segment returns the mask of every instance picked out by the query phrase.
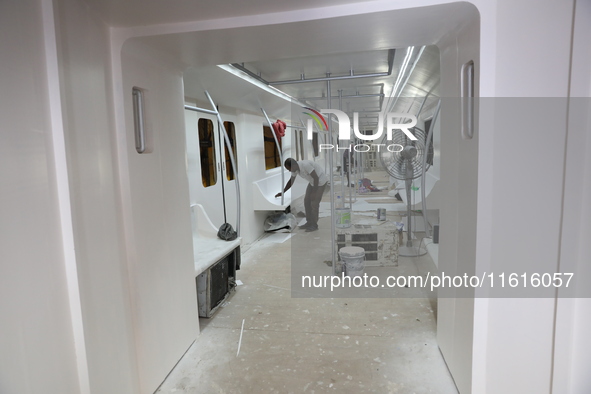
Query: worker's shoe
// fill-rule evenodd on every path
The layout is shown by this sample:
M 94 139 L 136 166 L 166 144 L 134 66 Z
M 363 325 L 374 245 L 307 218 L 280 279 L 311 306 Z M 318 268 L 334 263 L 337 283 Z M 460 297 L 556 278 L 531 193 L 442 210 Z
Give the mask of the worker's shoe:
M 315 226 L 308 226 L 305 230 L 305 232 L 311 232 L 316 231 L 318 230 L 318 226 L 317 225 Z
M 311 226 L 309 225 L 311 224 L 308 223 L 298 226 L 298 228 L 305 230 L 309 228 Z

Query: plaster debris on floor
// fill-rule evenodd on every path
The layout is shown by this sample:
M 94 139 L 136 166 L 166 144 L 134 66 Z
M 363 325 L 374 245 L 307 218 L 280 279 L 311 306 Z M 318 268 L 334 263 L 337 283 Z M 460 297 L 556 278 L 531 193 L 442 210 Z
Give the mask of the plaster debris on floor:
M 243 285 L 236 288 L 228 302 L 210 319 L 200 319 L 200 335 L 156 393 L 449 393 L 458 393 L 439 350 L 436 340 L 436 323 L 437 303 L 435 298 L 410 298 L 393 295 L 376 298 L 327 296 L 319 289 L 293 289 L 292 275 L 302 269 L 312 275 L 330 275 L 332 268 L 324 261 L 330 258 L 330 220 L 322 217 L 319 221 L 320 231 L 309 233 L 297 229 L 291 234 L 270 234 L 268 242 L 264 239 L 251 245 L 243 254 L 241 270 L 236 273 Z M 366 267 L 366 273 L 383 278 L 396 272 L 416 272 L 420 274 L 435 267 L 430 257 L 426 255 L 419 257 L 399 257 L 399 267 Z

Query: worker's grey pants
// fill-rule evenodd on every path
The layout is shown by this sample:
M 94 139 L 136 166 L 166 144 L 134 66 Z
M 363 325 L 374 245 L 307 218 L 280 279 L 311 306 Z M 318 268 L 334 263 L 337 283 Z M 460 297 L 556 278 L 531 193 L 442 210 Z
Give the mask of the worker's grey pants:
M 306 216 L 306 224 L 311 227 L 317 226 L 317 224 L 319 213 L 319 205 L 323 195 L 326 184 L 315 187 L 311 183 L 307 187 L 304 199 L 304 205 Z

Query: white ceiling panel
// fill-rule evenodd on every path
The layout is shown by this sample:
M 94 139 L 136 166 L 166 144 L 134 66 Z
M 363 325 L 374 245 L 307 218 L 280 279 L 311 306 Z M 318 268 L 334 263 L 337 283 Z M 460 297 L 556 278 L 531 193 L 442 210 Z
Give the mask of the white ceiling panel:
M 388 72 L 388 52 L 394 50 L 392 76 L 331 81 L 332 108 L 339 108 L 338 91 L 344 96 L 362 94 L 384 94 L 385 97 L 343 98 L 340 109 L 350 112 L 377 111 L 366 114 L 375 115 L 380 110 L 399 111 L 391 106 L 396 100 L 390 97 L 394 94 L 415 96 L 438 95 L 439 73 L 439 52 L 436 46 L 431 45 L 463 24 L 467 10 L 456 4 L 429 7 L 419 13 L 414 9 L 393 11 L 288 23 L 180 33 L 133 38 L 124 45 L 147 45 L 165 56 L 176 60 L 182 66 L 190 70 L 184 78 L 188 96 L 199 94 L 198 90 L 206 86 L 220 105 L 259 111 L 261 102 L 280 111 L 285 105 L 282 100 L 262 91 L 215 67 L 218 64 L 239 63 L 268 82 L 273 82 L 304 78 L 347 75 L 353 70 L 354 74 Z M 274 86 L 295 98 L 327 97 L 327 82 L 309 82 Z M 415 46 L 412 59 L 404 75 L 399 78 L 407 51 L 410 45 Z M 311 100 L 306 103 L 317 108 L 327 108 L 327 100 Z M 427 45 L 416 65 L 417 54 L 422 45 Z M 405 89 L 392 92 L 396 82 Z M 405 79 L 412 67 L 412 75 Z
M 359 112 L 361 127 L 377 122 L 378 113 L 384 110 L 387 103 L 396 103 L 391 112 L 407 112 L 416 114 L 427 92 L 431 92 L 431 97 L 437 97 L 439 78 L 439 54 L 436 46 L 429 46 L 424 49 L 414 68 L 411 62 L 403 71 L 402 66 L 407 49 L 399 50 L 394 57 L 391 76 L 382 77 L 331 81 L 331 107 L 345 111 L 351 116 L 353 112 Z M 204 100 L 203 90 L 208 90 L 218 103 L 230 107 L 240 108 L 259 113 L 262 106 L 274 117 L 289 119 L 291 109 L 288 103 L 219 68 L 211 67 L 191 68 L 185 74 L 185 91 L 188 96 Z M 364 72 L 388 72 L 388 51 L 377 51 L 359 52 L 348 54 L 272 60 L 263 62 L 253 62 L 241 64 L 247 69 L 264 80 L 266 75 L 280 78 L 295 79 L 300 70 L 317 69 L 327 70 L 332 75 L 346 75 L 350 73 L 349 65 L 353 63 L 366 65 Z M 275 85 L 274 87 L 316 108 L 328 108 L 328 83 L 324 81 Z M 397 100 L 390 99 L 395 83 L 402 71 L 406 73 L 399 78 L 407 81 L 404 86 L 402 81 L 397 92 L 401 97 Z M 371 94 L 384 96 L 366 97 L 346 97 Z M 429 110 L 434 104 L 430 100 L 423 110 Z M 376 67 L 373 71 L 369 66 L 375 62 Z M 333 73 L 336 69 L 343 74 Z M 323 75 L 313 75 L 311 78 Z
M 193 21 L 198 21 L 227 18 L 291 11 L 299 9 L 315 8 L 354 3 L 362 3 L 369 0 L 256 0 L 241 1 L 221 0 L 216 1 L 200 0 L 86 0 L 90 7 L 100 14 L 103 20 L 111 26 L 116 27 L 133 27 Z

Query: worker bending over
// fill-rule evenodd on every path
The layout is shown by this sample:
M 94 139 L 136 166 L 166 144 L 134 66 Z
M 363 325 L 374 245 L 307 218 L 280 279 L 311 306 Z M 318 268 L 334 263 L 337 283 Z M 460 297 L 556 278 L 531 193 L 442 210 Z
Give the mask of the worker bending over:
M 284 193 L 291 188 L 296 176 L 300 176 L 309 182 L 306 191 L 304 199 L 304 204 L 306 216 L 306 224 L 299 227 L 304 229 L 308 232 L 316 231 L 318 228 L 319 205 L 326 185 L 328 180 L 323 170 L 319 164 L 313 161 L 307 160 L 303 160 L 297 161 L 291 158 L 285 159 L 284 167 L 292 173 L 291 177 L 285 186 L 283 193 Z M 278 193 L 275 197 L 280 197 L 282 193 Z

